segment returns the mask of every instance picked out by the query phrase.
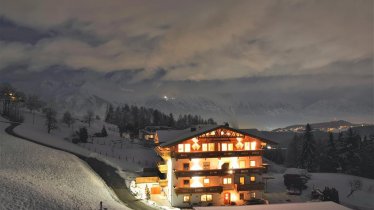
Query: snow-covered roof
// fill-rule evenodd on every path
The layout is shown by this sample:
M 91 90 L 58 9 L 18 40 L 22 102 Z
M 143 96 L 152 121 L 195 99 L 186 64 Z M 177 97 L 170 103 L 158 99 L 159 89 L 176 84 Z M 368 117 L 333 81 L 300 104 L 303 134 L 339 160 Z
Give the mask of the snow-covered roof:
M 192 209 L 197 210 L 298 210 L 302 209 L 309 210 L 349 210 L 349 208 L 343 206 L 333 202 L 329 201 L 327 202 L 317 202 L 295 203 L 274 204 L 266 205 L 256 205 L 234 206 L 222 206 L 200 207 L 195 207 Z
M 228 129 L 242 134 L 245 135 L 260 139 L 260 140 L 270 144 L 277 144 L 277 143 L 261 137 L 256 136 L 252 134 L 250 134 L 242 130 L 236 129 L 223 125 L 199 125 L 201 126 L 197 126 L 195 130 L 191 130 L 191 128 L 189 128 L 182 130 L 158 130 L 157 133 L 158 139 L 160 143 L 160 146 L 170 146 L 176 144 L 180 142 L 188 139 L 217 129 L 222 128 Z

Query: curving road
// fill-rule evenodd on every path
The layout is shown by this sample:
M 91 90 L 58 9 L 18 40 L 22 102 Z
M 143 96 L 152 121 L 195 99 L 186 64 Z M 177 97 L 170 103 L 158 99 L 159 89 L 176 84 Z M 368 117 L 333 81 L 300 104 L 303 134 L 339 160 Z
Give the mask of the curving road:
M 141 201 L 133 196 L 130 191 L 127 187 L 123 178 L 116 173 L 117 169 L 105 163 L 94 158 L 85 157 L 75 153 L 59 148 L 42 143 L 36 141 L 27 137 L 22 136 L 14 132 L 14 128 L 20 124 L 16 123 L 0 121 L 6 123 L 10 123 L 12 124 L 5 129 L 6 133 L 15 137 L 35 143 L 44 146 L 69 153 L 78 157 L 89 165 L 106 183 L 116 194 L 119 199 L 123 202 L 129 207 L 135 210 L 156 210 L 156 208 L 151 207 L 145 204 Z

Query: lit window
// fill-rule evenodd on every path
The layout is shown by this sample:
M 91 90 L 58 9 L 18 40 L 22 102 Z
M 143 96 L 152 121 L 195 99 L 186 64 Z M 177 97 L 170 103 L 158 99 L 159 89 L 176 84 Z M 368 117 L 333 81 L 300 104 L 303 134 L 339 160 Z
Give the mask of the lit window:
M 245 160 L 241 160 L 240 162 L 239 160 L 239 167 L 241 168 L 245 168 Z
M 232 183 L 232 179 L 230 178 L 224 178 L 223 180 L 223 184 L 231 184 Z
M 190 144 L 185 144 L 184 147 L 184 152 L 190 152 L 191 148 Z
M 229 144 L 228 145 L 228 151 L 233 151 L 233 144 L 231 143 Z
M 256 165 L 256 161 L 252 160 L 250 162 L 250 166 L 253 167 L 257 166 Z
M 250 179 L 251 182 L 255 182 L 256 179 L 255 176 L 251 176 Z
M 190 202 L 190 197 L 191 199 L 190 195 L 184 195 L 183 200 L 183 202 Z
M 208 151 L 208 145 L 205 143 L 203 143 L 202 146 L 202 151 Z
M 205 185 L 209 185 L 210 181 L 209 178 L 205 178 L 203 181 L 203 182 Z
M 215 151 L 215 144 L 213 143 L 209 143 L 209 151 Z
M 189 163 L 184 163 L 183 166 L 184 171 L 185 170 L 189 170 L 190 166 L 189 168 Z
M 256 142 L 254 141 L 255 142 L 251 142 L 251 150 L 256 150 Z
M 185 186 L 189 186 L 190 184 L 190 180 L 183 180 L 183 185 Z
M 210 162 L 203 162 L 203 169 L 205 170 L 209 170 L 210 168 Z
M 212 195 L 210 194 L 206 194 L 208 195 L 201 195 L 201 201 L 203 202 L 212 201 Z
M 239 179 L 241 185 L 244 185 L 245 183 L 245 177 L 240 177 L 240 181 Z
M 184 145 L 182 144 L 178 144 L 178 152 L 183 152 L 184 150 Z
M 251 192 L 251 198 L 255 198 L 256 197 L 256 193 L 255 192 Z
M 221 150 L 223 151 L 227 151 L 227 143 L 222 143 L 222 147 Z
M 245 145 L 245 150 L 250 150 L 250 142 L 246 142 L 244 143 Z

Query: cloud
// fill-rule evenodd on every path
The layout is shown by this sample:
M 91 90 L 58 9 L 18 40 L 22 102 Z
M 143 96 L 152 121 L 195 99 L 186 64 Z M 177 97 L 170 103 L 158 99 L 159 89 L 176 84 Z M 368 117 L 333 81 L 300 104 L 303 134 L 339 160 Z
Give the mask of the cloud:
M 104 2 L 99 0 L 63 1 L 46 0 L 26 1 L 12 1 L 0 0 L 0 15 L 21 26 L 31 28 L 42 33 L 53 32 L 54 36 L 48 36 L 35 43 L 0 41 L 0 68 L 16 63 L 28 64 L 31 70 L 41 70 L 52 65 L 65 65 L 75 69 L 86 68 L 102 72 L 126 69 L 145 69 L 142 75 L 138 75 L 137 79 L 152 78 L 161 68 L 166 71 L 162 78 L 166 80 L 185 80 L 225 79 L 245 77 L 256 75 L 282 75 L 312 73 L 312 69 L 320 69 L 336 62 L 355 61 L 373 57 L 373 1 L 367 0 L 304 1 L 298 0 L 264 1 L 138 1 L 108 0 Z

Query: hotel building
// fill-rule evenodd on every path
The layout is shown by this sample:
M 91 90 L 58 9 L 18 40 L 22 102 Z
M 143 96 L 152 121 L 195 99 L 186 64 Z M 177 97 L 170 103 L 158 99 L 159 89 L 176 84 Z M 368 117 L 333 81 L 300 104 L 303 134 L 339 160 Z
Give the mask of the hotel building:
M 262 157 L 264 150 L 270 144 L 277 144 L 273 142 L 247 133 L 241 130 L 235 129 L 225 125 L 216 125 L 212 126 L 199 126 L 184 130 L 165 130 L 157 131 L 155 135 L 155 142 L 158 146 L 154 149 L 162 159 L 158 166 L 161 173 L 165 174 L 166 179 L 161 179 L 160 183 L 171 205 L 175 207 L 187 207 L 197 205 L 240 205 L 253 198 L 261 198 L 264 190 L 264 183 L 262 179 L 262 175 L 266 169 L 263 164 Z

